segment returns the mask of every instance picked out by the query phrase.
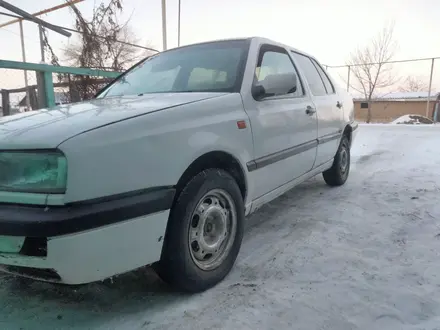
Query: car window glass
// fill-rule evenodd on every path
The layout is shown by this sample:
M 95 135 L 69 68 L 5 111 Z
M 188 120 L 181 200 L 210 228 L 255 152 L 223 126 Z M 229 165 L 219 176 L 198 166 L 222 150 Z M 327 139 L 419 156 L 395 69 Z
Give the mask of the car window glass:
M 245 39 L 236 41 L 223 41 L 182 47 L 156 54 L 143 61 L 116 80 L 99 94 L 99 98 L 104 97 L 153 93 L 196 92 L 235 92 L 240 90 L 245 61 L 249 44 Z
M 227 72 L 223 71 L 201 68 L 194 68 L 191 72 L 188 79 L 188 83 L 187 88 L 190 90 L 194 89 L 198 90 L 202 90 L 206 89 L 210 90 L 214 88 L 227 88 L 229 83 L 227 77 Z
M 292 73 L 296 75 L 297 79 L 297 88 L 295 92 L 288 94 L 294 96 L 299 96 L 303 95 L 302 87 L 296 70 L 290 58 L 287 53 L 280 52 L 267 50 L 262 49 L 263 54 L 259 56 L 259 62 L 257 65 L 255 72 L 256 81 L 259 82 L 263 80 L 267 75 L 274 74 L 281 74 Z
M 138 78 L 142 81 L 142 85 L 139 88 L 139 92 L 142 92 L 148 90 L 150 93 L 159 92 L 166 90 L 171 90 L 181 68 L 177 67 L 171 70 L 155 72 L 150 72 L 149 77 L 151 79 L 145 80 L 141 80 L 143 77 Z M 119 90 L 123 93 L 129 92 L 133 89 L 133 85 L 129 83 L 121 86 L 123 87 Z
M 335 90 L 332 83 L 331 82 L 326 73 L 322 68 L 316 61 L 312 59 L 312 61 L 317 69 L 323 81 L 326 88 L 328 94 L 332 94 L 335 93 Z
M 313 95 L 318 96 L 322 96 L 327 94 L 326 89 L 322 80 L 316 68 L 309 57 L 299 54 L 295 52 L 292 52 L 294 58 L 304 73 L 311 91 Z

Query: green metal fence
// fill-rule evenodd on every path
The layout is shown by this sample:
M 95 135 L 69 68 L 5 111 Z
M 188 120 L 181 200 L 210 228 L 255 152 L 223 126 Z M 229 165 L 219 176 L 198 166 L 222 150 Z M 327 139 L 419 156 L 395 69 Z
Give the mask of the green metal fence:
M 61 93 L 67 95 L 63 99 L 63 103 L 67 103 L 79 101 L 89 98 L 99 89 L 119 75 L 120 72 L 97 70 L 93 69 L 62 66 L 56 66 L 45 64 L 0 60 L 0 90 L 2 102 L 1 103 L 3 115 L 7 115 L 11 114 L 11 95 L 19 95 L 20 102 L 16 102 L 16 108 L 25 105 L 26 110 L 32 110 L 55 106 L 57 103 L 55 90 L 60 89 L 57 95 Z M 34 74 L 34 80 L 29 78 Z M 31 84 L 27 83 L 30 81 L 37 83 Z M 25 79 L 23 84 L 23 71 Z

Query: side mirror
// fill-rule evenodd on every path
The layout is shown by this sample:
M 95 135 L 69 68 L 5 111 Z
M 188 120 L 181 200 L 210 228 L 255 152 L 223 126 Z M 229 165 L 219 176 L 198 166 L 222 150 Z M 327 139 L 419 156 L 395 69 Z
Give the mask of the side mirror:
M 265 97 L 266 96 L 266 92 L 264 86 L 259 83 L 256 85 L 252 86 L 252 91 L 251 91 L 253 96 L 255 100 L 259 100 Z
M 255 99 L 261 99 L 265 97 L 288 94 L 293 93 L 297 90 L 297 78 L 296 74 L 292 73 L 288 73 L 284 74 L 275 74 L 267 75 L 264 80 L 260 82 L 252 88 L 252 93 Z

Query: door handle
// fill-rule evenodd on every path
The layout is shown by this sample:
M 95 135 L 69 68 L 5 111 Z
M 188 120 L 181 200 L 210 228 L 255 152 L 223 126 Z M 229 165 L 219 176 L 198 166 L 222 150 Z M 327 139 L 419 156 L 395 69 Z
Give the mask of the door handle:
M 314 115 L 312 114 L 316 113 L 316 109 L 310 106 L 307 106 L 306 110 L 306 114 L 309 115 Z
M 343 104 L 339 101 L 338 100 L 336 105 L 340 110 L 342 108 Z

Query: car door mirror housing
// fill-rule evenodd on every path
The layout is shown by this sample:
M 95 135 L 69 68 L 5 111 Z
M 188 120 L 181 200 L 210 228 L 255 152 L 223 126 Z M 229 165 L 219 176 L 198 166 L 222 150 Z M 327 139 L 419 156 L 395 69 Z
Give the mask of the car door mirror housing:
M 287 73 L 285 74 L 272 74 L 268 75 L 260 82 L 253 86 L 252 90 L 252 94 L 256 100 L 260 100 L 266 97 L 289 94 L 290 93 L 294 93 L 297 89 L 297 78 L 296 74 L 292 73 Z
M 252 87 L 252 94 L 255 100 L 260 100 L 266 97 L 266 91 L 263 85 L 259 83 L 253 86 Z

